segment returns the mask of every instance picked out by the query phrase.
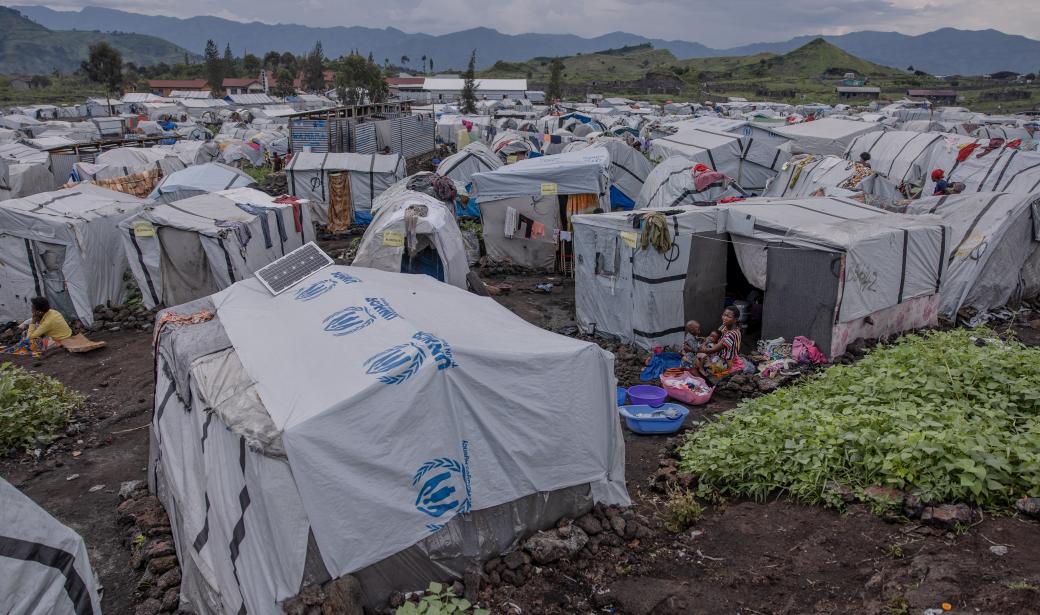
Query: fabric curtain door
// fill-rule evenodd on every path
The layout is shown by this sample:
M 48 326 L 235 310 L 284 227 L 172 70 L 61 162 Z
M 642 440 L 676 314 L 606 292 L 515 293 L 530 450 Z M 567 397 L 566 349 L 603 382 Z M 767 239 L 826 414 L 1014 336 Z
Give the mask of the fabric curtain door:
M 40 242 L 33 242 L 37 257 L 44 293 L 54 309 L 58 311 L 70 322 L 78 317 L 67 287 L 62 269 L 65 261 L 67 247 L 63 245 Z
M 161 249 L 161 257 L 162 303 L 167 306 L 176 306 L 214 293 L 219 290 L 198 234 L 194 232 L 168 227 L 161 227 L 156 231 Z
M 696 320 L 700 323 L 705 334 L 720 321 L 720 317 L 725 301 L 725 293 L 727 281 L 728 239 L 727 234 L 705 234 L 692 236 L 684 292 L 684 321 Z
M 767 275 L 768 287 L 764 297 L 762 339 L 781 337 L 791 341 L 797 336 L 804 336 L 814 341 L 820 349 L 830 349 L 840 281 L 839 277 L 844 255 L 840 253 L 812 250 L 797 250 L 783 246 L 768 251 Z
M 353 222 L 354 218 L 351 190 L 350 174 L 347 172 L 329 173 L 328 223 L 327 228 L 330 233 L 336 233 L 346 231 Z

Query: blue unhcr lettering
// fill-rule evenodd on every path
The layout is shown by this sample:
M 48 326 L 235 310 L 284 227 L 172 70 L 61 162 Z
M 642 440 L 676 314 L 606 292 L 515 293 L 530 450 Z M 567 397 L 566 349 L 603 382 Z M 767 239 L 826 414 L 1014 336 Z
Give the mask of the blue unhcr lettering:
M 417 340 L 423 344 L 429 352 L 438 366 L 438 370 L 442 370 L 453 367 L 457 367 L 457 363 L 453 359 L 451 348 L 444 340 L 425 332 L 420 331 L 413 335 L 413 339 Z
M 372 324 L 375 320 L 375 316 L 370 313 L 365 307 L 350 307 L 332 314 L 323 321 L 325 331 L 331 332 L 336 336 L 342 336 L 357 332 Z
M 386 300 L 382 298 L 366 298 L 366 301 L 376 313 L 386 320 L 392 320 L 398 318 L 399 314 L 394 310 L 390 306 Z
M 363 282 L 360 279 L 351 275 L 340 272 L 334 272 L 331 277 L 345 284 L 350 284 Z

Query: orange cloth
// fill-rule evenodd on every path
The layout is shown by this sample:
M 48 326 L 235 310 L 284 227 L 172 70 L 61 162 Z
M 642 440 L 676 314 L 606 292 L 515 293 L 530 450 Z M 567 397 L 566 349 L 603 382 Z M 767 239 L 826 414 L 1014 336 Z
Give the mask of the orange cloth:
M 574 231 L 571 222 L 571 217 L 575 215 L 591 213 L 599 206 L 599 200 L 597 195 L 593 194 L 579 194 L 575 195 L 569 195 L 567 203 L 567 227 L 568 231 Z

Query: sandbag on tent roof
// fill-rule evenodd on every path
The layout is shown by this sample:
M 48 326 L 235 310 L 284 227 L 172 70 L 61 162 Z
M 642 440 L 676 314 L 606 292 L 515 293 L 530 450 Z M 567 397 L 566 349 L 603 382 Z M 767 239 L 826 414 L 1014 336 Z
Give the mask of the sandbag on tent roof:
M 984 193 L 925 198 L 913 202 L 906 211 L 911 214 L 937 214 L 952 228 L 952 237 L 948 246 L 948 260 L 941 287 L 940 316 L 953 320 L 961 308 L 969 307 L 980 313 L 1001 307 L 1013 300 L 1034 297 L 1040 290 L 1040 272 L 1031 271 L 1026 265 L 1029 261 L 1040 262 L 1040 194 Z
M 490 148 L 482 143 L 474 142 L 454 154 L 443 159 L 437 168 L 437 173 L 464 184 L 469 183 L 475 173 L 495 170 L 502 166 L 502 160 L 492 152 Z
M 142 209 L 144 201 L 125 194 L 88 185 L 74 187 L 0 202 L 0 261 L 5 265 L 0 271 L 0 320 L 24 320 L 29 312 L 29 301 L 33 296 L 46 295 L 53 307 L 70 319 L 78 319 L 88 326 L 93 323 L 93 308 L 98 305 L 122 303 L 125 292 L 123 277 L 127 267 L 126 256 L 112 247 L 119 244 L 120 231 L 117 225 L 120 220 Z
M 933 168 L 943 169 L 949 183 L 958 182 L 966 184 L 965 193 L 982 192 L 1011 192 L 1025 194 L 1032 194 L 1040 190 L 1040 152 L 1032 151 L 1023 151 L 1014 148 L 1000 147 L 986 152 L 988 140 L 983 139 L 977 149 L 963 161 L 945 166 L 934 164 Z M 934 193 L 935 182 L 928 176 L 923 193 L 928 196 Z
M 858 160 L 863 151 L 871 155 L 870 163 L 874 171 L 907 196 L 914 196 L 917 190 L 927 179 L 932 169 L 942 168 L 948 171 L 954 166 L 962 147 L 979 142 L 975 139 L 947 133 L 923 133 L 908 131 L 887 131 L 882 133 L 861 135 L 851 143 L 845 155 L 850 160 Z
M 188 167 L 164 177 L 149 196 L 148 199 L 171 203 L 198 195 L 234 188 L 245 187 L 255 188 L 256 184 L 252 177 L 240 170 L 220 163 L 211 162 Z
M 819 120 L 769 128 L 772 132 L 791 140 L 789 147 L 793 154 L 805 153 L 817 155 L 842 155 L 854 139 L 861 135 L 883 130 L 883 126 L 875 123 L 831 118 L 825 118 Z
M 586 141 L 574 142 L 565 147 L 564 151 L 575 151 L 595 146 L 606 148 L 610 155 L 609 173 L 611 182 L 610 191 L 611 208 L 630 210 L 635 206 L 640 193 L 654 166 L 644 155 L 622 139 L 613 137 L 593 137 Z
M 426 194 L 409 190 L 379 197 L 378 210 L 362 239 L 353 262 L 354 266 L 372 268 L 395 273 L 422 273 L 465 290 L 467 286 L 466 276 L 469 271 L 464 242 L 453 213 L 446 204 Z
M 312 218 L 317 223 L 328 227 L 331 218 L 340 218 L 339 211 L 353 211 L 352 221 L 365 225 L 371 221 L 372 201 L 387 188 L 406 176 L 406 166 L 404 158 L 398 154 L 389 155 L 346 153 L 315 153 L 297 152 L 285 169 L 290 193 L 309 200 Z M 332 183 L 341 174 L 346 174 L 348 191 L 344 191 L 345 202 L 336 202 L 333 198 L 334 193 Z
M 359 581 L 366 607 L 383 606 L 391 591 L 424 588 L 432 580 L 455 576 L 507 550 L 538 527 L 550 527 L 558 517 L 579 515 L 595 502 L 628 504 L 624 483 L 624 448 L 614 398 L 613 357 L 596 345 L 556 335 L 528 324 L 495 302 L 430 279 L 356 267 L 331 266 L 287 292 L 274 297 L 255 279 L 244 280 L 207 300 L 174 308 L 177 313 L 214 312 L 214 319 L 195 325 L 164 328 L 157 340 L 156 410 L 152 424 L 151 484 L 169 513 L 182 569 L 181 596 L 198 613 L 282 614 L 281 604 L 307 584 L 352 573 Z M 287 348 L 307 348 L 286 362 Z
M 662 160 L 666 158 L 676 156 L 707 165 L 710 169 L 724 173 L 747 191 L 763 190 L 769 179 L 776 175 L 781 166 L 791 155 L 778 147 L 782 139 L 773 136 L 774 142 L 754 137 L 744 138 L 724 132 L 718 132 L 708 124 L 691 121 L 676 123 L 677 132 L 664 136 L 658 136 L 652 139 L 649 152 L 651 160 Z M 720 121 L 731 122 L 720 118 L 713 118 Z M 746 125 L 746 121 L 736 123 Z M 722 127 L 730 125 L 723 122 Z
M 121 221 L 124 249 L 132 271 L 142 291 L 143 303 L 150 308 L 161 304 L 169 306 L 204 297 L 250 276 L 259 269 L 313 239 L 313 231 L 307 207 L 299 202 L 276 202 L 273 197 L 252 188 L 234 188 L 181 200 L 173 204 L 159 203 Z
M 86 546 L 80 535 L 57 520 L 11 484 L 0 478 L 0 544 L 0 612 L 21 615 L 102 615 L 97 580 L 91 567 Z
M 695 168 L 703 163 L 695 162 L 679 156 L 673 156 L 663 161 L 652 169 L 635 203 L 635 209 L 667 209 L 682 205 L 690 205 L 696 203 L 714 202 L 727 196 L 744 196 L 743 192 L 734 186 L 730 177 L 707 184 L 701 183 L 699 187 L 695 177 Z

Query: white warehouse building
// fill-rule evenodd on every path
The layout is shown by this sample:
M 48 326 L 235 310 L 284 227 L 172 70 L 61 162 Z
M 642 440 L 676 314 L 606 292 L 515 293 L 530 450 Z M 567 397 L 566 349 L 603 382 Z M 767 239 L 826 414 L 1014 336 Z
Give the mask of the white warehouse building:
M 474 83 L 477 99 L 499 100 L 504 99 L 524 99 L 527 91 L 527 79 L 476 79 Z M 450 102 L 458 99 L 464 86 L 464 79 L 458 78 L 441 78 L 425 78 L 422 90 L 430 96 L 430 101 L 435 103 Z

